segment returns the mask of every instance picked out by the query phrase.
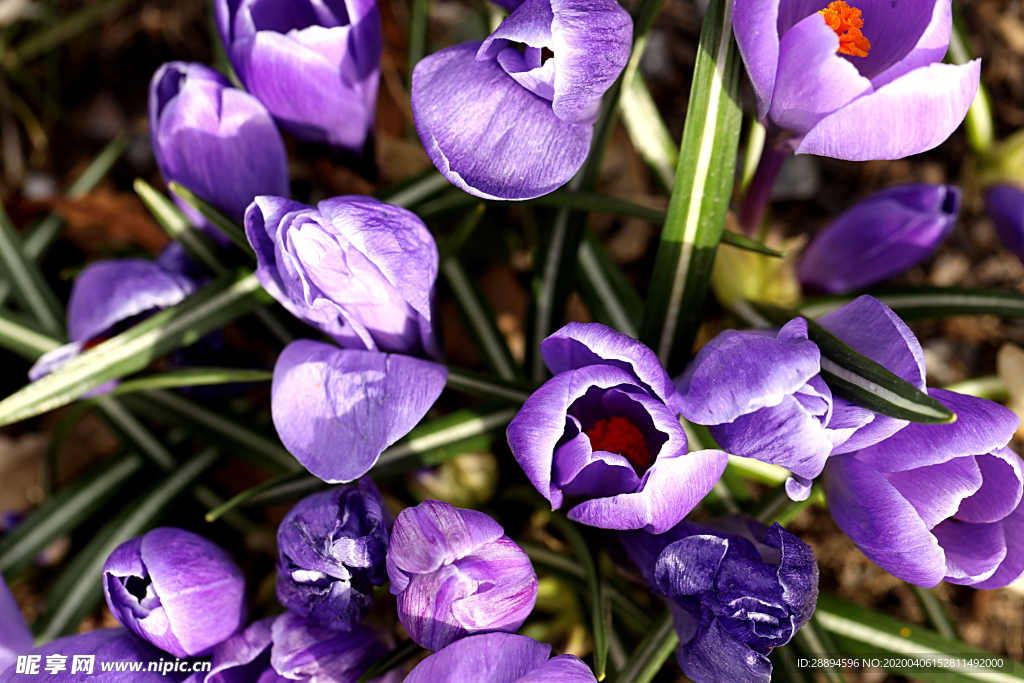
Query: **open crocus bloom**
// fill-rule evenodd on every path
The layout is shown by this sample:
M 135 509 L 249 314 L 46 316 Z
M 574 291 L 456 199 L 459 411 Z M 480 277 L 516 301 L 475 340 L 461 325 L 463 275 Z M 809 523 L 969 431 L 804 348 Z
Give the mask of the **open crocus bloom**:
M 825 0 L 734 0 L 733 21 L 737 43 L 756 95 L 758 118 L 765 122 L 798 153 L 808 153 L 850 160 L 896 159 L 928 150 L 943 142 L 963 120 L 979 85 L 980 60 L 960 66 L 941 63 L 949 44 L 951 28 L 951 0 L 855 0 L 851 3 Z
M 983 588 L 1000 588 L 1024 576 L 1024 507 L 1020 504 L 1024 482 L 1021 458 L 1005 446 L 1021 422 L 1011 410 L 989 401 L 933 388 L 928 392 L 958 415 L 955 423 L 940 425 L 911 424 L 884 441 L 854 453 L 830 458 L 823 475 L 830 512 L 837 524 L 870 559 L 890 573 L 918 586 L 933 587 L 943 580 Z
M 530 397 L 506 430 L 510 449 L 536 489 L 550 501 L 553 509 L 560 508 L 566 498 L 582 499 L 567 515 L 582 524 L 611 529 L 644 529 L 658 534 L 674 526 L 710 491 L 724 469 L 728 456 L 719 450 L 688 451 L 687 439 L 675 410 L 670 407 L 675 391 L 667 374 L 652 351 L 639 342 L 599 324 L 570 323 L 543 342 L 540 350 L 549 369 L 557 374 Z
M 628 61 L 631 50 L 632 24 L 629 15 L 612 0 L 526 0 L 483 42 L 466 42 L 425 57 L 415 68 L 411 98 L 416 127 L 428 156 L 449 181 L 467 192 L 488 199 L 520 200 L 541 196 L 565 184 L 581 166 L 589 151 L 592 129 L 600 110 L 601 96 L 612 85 Z M 514 45 L 526 45 L 521 53 Z

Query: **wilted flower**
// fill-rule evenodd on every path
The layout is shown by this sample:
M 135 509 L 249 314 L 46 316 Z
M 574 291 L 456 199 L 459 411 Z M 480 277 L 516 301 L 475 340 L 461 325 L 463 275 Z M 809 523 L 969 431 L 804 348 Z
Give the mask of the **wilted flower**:
M 470 636 L 460 640 L 421 661 L 405 679 L 404 683 L 519 683 L 597 683 L 593 673 L 583 662 L 573 655 L 560 655 L 549 659 L 552 645 L 539 643 L 528 637 L 500 632 Z
M 291 509 L 278 528 L 279 560 L 277 574 L 277 596 L 281 604 L 301 615 L 333 628 L 347 629 L 369 612 L 373 604 L 373 586 L 383 585 L 385 578 L 385 556 L 388 544 L 388 533 L 380 493 L 369 479 L 364 478 L 354 484 L 307 496 Z
M 379 10 L 374 0 L 215 0 L 215 11 L 218 27 L 229 57 L 240 79 L 247 89 L 266 106 L 284 129 L 299 139 L 360 153 L 373 127 L 382 47 L 382 39 Z
M 566 183 L 578 171 L 589 151 L 593 124 L 599 116 L 602 94 L 611 86 L 626 65 L 631 51 L 632 23 L 629 15 L 612 0 L 526 0 L 484 41 L 466 42 L 435 53 L 418 62 L 413 75 L 412 104 L 416 127 L 424 147 L 437 169 L 457 187 L 486 199 L 527 199 L 546 194 Z M 517 50 L 516 44 L 525 45 L 525 51 Z
M 278 357 L 273 374 L 271 404 L 273 421 L 283 444 L 311 473 L 330 483 L 352 482 L 370 470 L 384 450 L 415 427 L 443 390 L 447 379 L 447 367 L 405 355 L 339 348 L 332 345 L 308 340 L 298 340 L 288 345 Z
M 538 587 L 538 579 L 525 552 L 504 534 L 501 526 L 484 513 L 456 508 L 444 502 L 428 500 L 416 506 L 403 510 L 396 519 L 386 563 L 392 594 L 397 596 L 399 619 L 413 640 L 426 649 L 437 651 L 460 639 L 473 634 L 495 631 L 515 632 L 534 608 Z
M 972 103 L 979 84 L 980 60 L 959 66 L 941 63 L 949 44 L 951 28 L 950 0 L 923 0 L 919 2 L 873 0 L 797 3 L 786 0 L 734 0 L 732 19 L 737 43 L 755 92 L 758 118 L 770 125 L 773 139 L 798 152 L 852 160 L 896 159 L 922 152 L 940 144 L 960 125 Z
M 985 203 L 987 211 L 992 220 L 998 235 L 1005 248 L 1024 261 L 1024 191 L 1016 185 L 1005 183 L 990 186 L 985 193 Z
M 167 658 L 165 653 L 123 628 L 95 630 L 84 634 L 68 636 L 51 641 L 33 650 L 27 654 L 40 656 L 38 673 L 34 674 L 16 674 L 16 666 L 12 666 L 5 671 L 0 671 L 0 683 L 42 679 L 57 683 L 78 683 L 83 680 L 92 683 L 178 683 L 190 677 L 190 672 L 171 671 L 163 672 L 149 670 L 149 663 L 157 663 Z M 121 671 L 105 671 L 100 664 L 109 662 L 140 663 L 140 670 L 131 672 Z M 74 661 L 72 655 L 93 656 L 91 673 L 83 671 L 72 672 Z M 52 674 L 45 670 L 49 656 L 63 656 L 64 670 Z
M 4 579 L 0 575 L 0 678 L 7 667 L 15 663 L 18 656 L 28 653 L 33 647 L 33 637 L 21 614 L 20 610 Z
M 203 656 L 242 627 L 245 616 L 245 581 L 242 572 L 227 553 L 209 540 L 186 530 L 170 527 L 161 527 L 123 543 L 108 558 L 103 568 L 103 587 L 107 605 L 118 622 L 154 645 L 178 657 Z
M 260 102 L 250 94 L 232 87 L 221 74 L 201 64 L 172 62 L 159 67 L 151 82 L 149 96 L 149 124 L 152 147 L 159 168 L 166 182 L 176 181 L 238 222 L 242 220 L 246 208 L 257 195 L 289 195 L 288 162 L 283 142 L 271 116 Z M 200 213 L 172 192 L 174 199 L 193 224 L 203 227 L 222 245 L 228 242 Z
M 677 658 L 684 673 L 698 683 L 769 683 L 772 667 L 766 655 L 775 647 L 786 644 L 812 616 L 818 595 L 818 570 L 811 547 L 776 523 L 770 529 L 756 521 L 738 516 L 715 520 L 704 525 L 684 521 L 661 536 L 632 531 L 620 535 L 627 550 L 653 591 L 669 599 L 680 642 Z
M 785 325 L 775 338 L 763 332 L 726 330 L 702 348 L 685 373 L 676 379 L 677 394 L 672 404 L 689 421 L 707 426 L 721 447 L 732 454 L 783 466 L 793 473 L 786 486 L 791 497 L 800 501 L 810 494 L 810 480 L 819 475 L 830 455 L 851 452 L 883 440 L 907 425 L 907 421 L 880 415 L 835 396 L 820 376 L 820 353 L 816 344 L 808 340 L 806 321 L 798 317 Z M 880 364 L 923 391 L 925 384 L 924 352 L 911 331 L 887 306 L 870 296 L 862 296 L 816 321 L 857 351 Z
M 555 376 L 532 394 L 506 430 L 510 449 L 535 488 L 558 510 L 566 497 L 583 499 L 567 513 L 570 518 L 583 524 L 612 529 L 645 529 L 659 534 L 675 525 L 710 491 L 726 466 L 727 454 L 713 449 L 687 453 L 687 440 L 675 410 L 669 407 L 676 394 L 670 379 L 653 352 L 641 343 L 600 324 L 571 323 L 547 338 L 540 347 L 545 362 Z
M 958 420 L 950 424 L 934 425 L 912 424 L 881 443 L 847 455 L 830 458 L 823 475 L 830 512 L 838 525 L 871 560 L 893 575 L 920 586 L 931 587 L 942 581 L 984 588 L 999 588 L 1024 576 L 1024 506 L 1020 505 L 1024 475 L 1020 458 L 1006 446 L 1021 422 L 1012 411 L 990 401 L 932 388 L 928 393 L 955 412 Z
M 438 357 L 440 352 L 433 326 L 432 305 L 439 264 L 437 246 L 430 232 L 416 214 L 365 196 L 342 196 L 320 202 L 316 208 L 278 197 L 258 197 L 245 214 L 246 233 L 258 257 L 257 276 L 264 288 L 292 314 L 334 338 L 343 346 Z
M 852 291 L 881 281 L 904 272 L 929 256 L 947 236 L 955 224 L 961 204 L 961 192 L 957 187 L 945 185 L 909 184 L 878 192 L 851 207 L 817 235 L 804 254 L 798 268 L 799 277 L 805 287 L 832 294 Z

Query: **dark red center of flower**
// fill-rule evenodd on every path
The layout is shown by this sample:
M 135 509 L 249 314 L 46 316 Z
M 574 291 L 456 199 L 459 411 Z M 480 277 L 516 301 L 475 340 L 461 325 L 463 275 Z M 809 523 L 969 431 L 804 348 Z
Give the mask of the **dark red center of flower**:
M 590 439 L 592 451 L 602 451 L 619 454 L 627 458 L 639 474 L 649 467 L 651 459 L 644 436 L 641 430 L 624 417 L 614 416 L 608 419 L 602 419 L 595 423 L 591 429 L 585 432 Z

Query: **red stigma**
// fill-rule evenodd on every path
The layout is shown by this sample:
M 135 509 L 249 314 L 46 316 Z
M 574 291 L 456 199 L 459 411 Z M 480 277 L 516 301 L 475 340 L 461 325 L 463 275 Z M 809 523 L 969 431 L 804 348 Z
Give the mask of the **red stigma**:
M 649 467 L 651 459 L 644 436 L 640 429 L 625 418 L 618 416 L 614 416 L 609 419 L 603 419 L 594 424 L 592 428 L 584 433 L 590 438 L 592 451 L 602 451 L 619 454 L 627 458 L 637 472 L 641 473 Z

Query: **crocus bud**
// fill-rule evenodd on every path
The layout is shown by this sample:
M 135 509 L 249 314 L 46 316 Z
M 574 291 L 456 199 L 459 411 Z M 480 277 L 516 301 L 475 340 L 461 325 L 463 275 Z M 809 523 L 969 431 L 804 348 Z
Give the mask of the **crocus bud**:
M 732 17 L 736 40 L 756 97 L 758 117 L 798 152 L 851 160 L 897 159 L 922 152 L 941 144 L 961 124 L 977 92 L 980 75 L 980 59 L 962 65 L 942 64 L 951 36 L 951 12 L 949 0 L 899 2 L 860 0 L 792 4 L 783 0 L 735 0 Z
M 397 596 L 399 619 L 413 640 L 424 648 L 435 651 L 471 634 L 495 631 L 515 632 L 532 610 L 537 597 L 538 579 L 525 552 L 504 534 L 501 526 L 484 513 L 456 508 L 444 502 L 428 500 L 416 506 L 403 510 L 396 519 L 386 562 L 392 593 Z
M 670 406 L 676 393 L 668 376 L 655 354 L 643 344 L 603 325 L 570 323 L 541 343 L 542 358 L 555 376 L 532 394 L 506 430 L 510 449 L 534 487 L 558 510 L 567 500 L 576 503 L 567 513 L 570 518 L 583 524 L 610 529 L 643 529 L 660 534 L 680 521 L 712 488 L 726 467 L 727 454 L 717 450 L 690 451 L 676 410 Z
M 411 97 L 414 119 L 422 144 L 437 168 L 449 181 L 469 193 L 488 199 L 527 199 L 546 194 L 566 183 L 578 171 L 589 151 L 593 125 L 599 114 L 602 94 L 616 81 L 631 53 L 632 23 L 628 14 L 613 0 L 525 0 L 486 40 L 463 43 L 434 53 L 420 61 L 414 69 Z
M 957 187 L 945 185 L 909 184 L 878 192 L 851 207 L 816 236 L 804 254 L 797 270 L 803 287 L 831 294 L 838 294 L 862 288 L 902 273 L 928 257 L 947 236 L 955 224 L 961 204 L 961 192 Z
M 178 657 L 204 656 L 243 626 L 246 611 L 244 602 L 245 584 L 243 573 L 227 553 L 208 540 L 194 533 L 173 527 L 161 527 L 125 542 L 110 555 L 103 568 L 103 587 L 108 606 L 118 622 L 149 642 Z
M 232 87 L 221 74 L 203 65 L 172 62 L 159 67 L 151 82 L 149 96 L 149 122 L 152 147 L 159 168 L 166 182 L 176 181 L 238 222 L 242 220 L 246 208 L 255 196 L 269 194 L 288 196 L 289 192 L 288 162 L 283 142 L 271 116 L 254 96 Z M 195 225 L 202 227 L 220 243 L 227 243 L 227 239 L 190 205 L 174 194 L 177 204 Z
M 285 130 L 303 141 L 328 144 L 333 147 L 359 153 L 373 128 L 382 49 L 382 37 L 379 11 L 374 0 L 346 0 L 342 2 L 321 2 L 314 0 L 215 0 L 215 11 L 218 27 L 229 57 L 240 79 L 250 93 L 261 101 Z
M 594 675 L 584 663 L 573 655 L 560 655 L 549 659 L 552 645 L 539 643 L 530 637 L 498 632 L 471 636 L 455 642 L 420 662 L 406 678 L 404 683 L 525 683 L 597 683 Z
M 767 655 L 775 647 L 786 644 L 813 614 L 818 594 L 818 569 L 811 547 L 776 523 L 770 528 L 753 520 L 739 516 L 724 518 L 700 525 L 686 521 L 660 536 L 630 531 L 621 535 L 623 544 L 653 591 L 669 599 L 680 641 L 677 659 L 685 675 L 698 683 L 770 683 L 772 667 Z
M 384 563 L 388 544 L 388 533 L 380 494 L 370 479 L 362 478 L 355 484 L 307 496 L 292 508 L 281 523 L 277 534 L 279 554 L 277 585 L 277 596 L 282 605 L 325 626 L 346 629 L 366 615 L 373 606 L 373 586 L 383 585 L 386 575 Z
M 35 671 L 18 673 L 16 665 L 0 672 L 0 683 L 17 683 L 22 681 L 45 680 L 55 683 L 78 683 L 85 680 L 94 683 L 178 683 L 189 678 L 192 671 L 152 670 L 149 664 L 171 659 L 166 654 L 123 628 L 95 630 L 84 634 L 68 636 L 51 641 L 27 653 L 31 656 L 37 656 Z M 107 663 L 122 663 L 127 667 L 137 663 L 139 668 L 129 673 L 124 670 L 106 670 L 100 665 Z M 52 660 L 53 670 L 46 668 Z
M 320 342 L 298 340 L 288 345 L 278 357 L 273 374 L 271 405 L 273 421 L 283 444 L 311 473 L 330 483 L 342 483 L 354 481 L 368 472 L 384 450 L 415 427 L 442 392 L 447 379 L 447 368 L 439 364 L 403 355 L 340 348 Z
M 246 233 L 258 257 L 257 276 L 265 289 L 292 314 L 334 338 L 342 346 L 438 357 L 440 352 L 433 326 L 432 306 L 439 263 L 438 249 L 430 232 L 416 214 L 365 196 L 342 196 L 320 202 L 316 208 L 278 197 L 258 197 L 245 214 Z
M 807 321 L 797 317 L 777 332 L 726 330 L 703 347 L 686 371 L 674 381 L 678 392 L 671 404 L 689 421 L 707 426 L 719 445 L 729 453 L 783 466 L 794 473 L 785 486 L 794 500 L 804 500 L 810 495 L 810 481 L 820 474 L 829 456 L 857 450 L 886 439 L 907 425 L 907 421 L 879 415 L 834 395 L 820 376 L 820 350 L 807 336 Z M 882 303 L 871 296 L 863 296 L 820 318 L 817 322 L 855 349 L 922 390 L 925 386 L 924 354 L 919 343 L 904 322 Z
M 1024 470 L 1020 457 L 1006 446 L 1021 422 L 1011 410 L 990 401 L 939 389 L 929 389 L 928 393 L 958 415 L 955 423 L 936 425 L 911 424 L 884 441 L 854 453 L 830 458 L 823 475 L 830 511 L 837 524 L 871 560 L 891 574 L 919 586 L 932 587 L 943 581 L 988 589 L 1002 587 L 1024 576 L 1024 505 L 1020 505 L 1024 486 Z
M 992 220 L 998 235 L 1004 247 L 1024 262 L 1024 191 L 1016 185 L 1005 183 L 991 186 L 985 192 L 985 202 L 987 211 Z
M 26 654 L 33 648 L 33 637 L 25 621 L 15 600 L 2 576 L 0 576 L 0 679 L 5 669 L 14 664 L 18 656 Z

